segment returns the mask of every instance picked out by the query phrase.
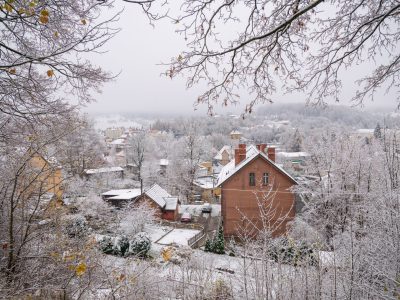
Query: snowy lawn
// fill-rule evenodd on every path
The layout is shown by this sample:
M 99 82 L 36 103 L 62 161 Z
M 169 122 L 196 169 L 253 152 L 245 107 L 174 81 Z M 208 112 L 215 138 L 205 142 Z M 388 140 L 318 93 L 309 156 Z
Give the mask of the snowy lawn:
M 173 230 L 156 243 L 159 243 L 157 244 L 168 245 L 175 243 L 181 245 L 188 245 L 188 240 L 200 232 L 199 230 L 187 229 L 173 229 Z
M 146 225 L 144 231 L 149 234 L 150 240 L 154 243 L 167 233 L 172 230 L 172 228 L 167 226 L 151 225 Z

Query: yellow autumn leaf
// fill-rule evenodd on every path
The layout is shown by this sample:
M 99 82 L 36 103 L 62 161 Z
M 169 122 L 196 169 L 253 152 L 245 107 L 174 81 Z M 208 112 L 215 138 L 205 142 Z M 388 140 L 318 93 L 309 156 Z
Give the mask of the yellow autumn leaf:
M 25 13 L 25 9 L 21 7 L 21 8 L 18 9 L 18 13 L 22 15 L 23 14 Z
M 58 38 L 59 37 L 59 33 L 57 31 L 55 32 L 54 33 L 55 38 Z
M 36 5 L 37 4 L 33 1 L 29 3 L 30 8 L 31 7 L 35 7 Z
M 81 19 L 81 23 L 84 25 L 88 24 L 86 23 L 88 22 L 84 19 Z
M 76 275 L 78 276 L 82 276 L 86 271 L 87 267 L 85 263 L 82 262 L 76 266 L 75 271 Z
M 39 18 L 40 23 L 45 24 L 47 24 L 49 20 L 50 19 L 46 16 L 41 15 Z
M 43 9 L 40 13 L 41 16 L 48 17 L 49 16 L 49 12 L 45 9 Z
M 50 69 L 50 70 L 47 71 L 47 75 L 48 77 L 52 77 L 54 75 L 54 71 Z
M 7 12 L 11 12 L 12 10 L 12 6 L 10 4 L 6 3 L 3 7 Z
M 179 55 L 178 57 L 178 61 L 181 61 L 183 59 L 182 55 Z
M 164 260 L 164 261 L 168 262 L 171 258 L 172 254 L 172 249 L 170 248 L 166 248 L 162 250 L 162 256 Z
M 13 68 L 8 70 L 9 74 L 15 75 L 16 74 L 16 70 L 17 69 Z
M 125 274 L 120 274 L 120 277 L 119 275 L 117 279 L 118 281 L 122 281 L 126 278 Z

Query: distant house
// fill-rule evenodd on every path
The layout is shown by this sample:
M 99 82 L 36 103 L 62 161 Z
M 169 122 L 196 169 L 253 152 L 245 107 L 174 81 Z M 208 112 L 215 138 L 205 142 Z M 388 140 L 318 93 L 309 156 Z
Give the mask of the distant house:
M 89 178 L 97 176 L 103 176 L 112 175 L 118 178 L 123 178 L 124 176 L 124 169 L 120 167 L 102 167 L 104 168 L 92 169 L 88 169 L 84 170 L 84 176 L 89 179 Z
M 311 155 L 306 152 L 277 152 L 277 157 L 280 163 L 282 163 L 284 168 L 287 169 L 291 169 L 297 172 L 301 172 L 304 168 L 306 161 L 310 156 Z
M 31 182 L 31 187 L 25 191 L 31 193 L 36 193 L 52 195 L 57 199 L 61 200 L 63 195 L 62 182 L 62 167 L 58 163 L 55 158 L 48 158 L 41 154 L 37 152 L 32 153 L 32 150 L 28 150 L 28 154 L 30 157 L 28 164 L 30 167 L 31 172 L 23 175 L 27 177 L 27 182 Z
M 266 225 L 261 216 L 259 203 L 263 209 L 268 211 L 268 217 L 267 224 L 273 235 L 276 236 L 286 233 L 287 229 L 287 224 L 295 217 L 295 195 L 290 188 L 297 184 L 295 179 L 275 163 L 275 148 L 267 148 L 265 144 L 247 146 L 244 144 L 240 144 L 235 151 L 235 157 L 222 169 L 218 179 L 217 185 L 221 187 L 221 204 L 224 233 L 226 237 L 237 237 L 244 232 L 252 235 L 256 235 L 258 230 Z M 268 195 L 268 199 L 264 197 Z
M 201 196 L 201 200 L 205 202 L 213 202 L 218 201 L 219 198 L 221 194 L 221 190 L 216 184 L 217 182 L 215 177 L 211 175 L 209 176 L 199 177 L 195 179 L 194 183 L 195 187 L 195 190 L 196 194 L 200 194 Z
M 146 203 L 152 207 L 157 211 L 157 216 L 162 219 L 166 220 L 173 221 L 177 219 L 178 211 L 178 206 L 179 202 L 178 197 L 171 196 L 168 192 L 157 184 L 154 184 L 148 189 L 137 199 L 136 203 L 138 204 L 142 203 Z
M 357 139 L 363 139 L 366 143 L 370 143 L 374 136 L 374 129 L 357 129 L 356 131 L 352 133 L 351 137 Z
M 160 159 L 159 164 L 160 168 L 159 170 L 159 174 L 165 176 L 166 174 L 169 163 L 169 160 L 167 159 Z
M 141 190 L 139 189 L 120 189 L 118 190 L 111 190 L 106 192 L 102 194 L 102 199 L 114 206 L 118 208 L 122 208 L 126 206 L 130 203 L 134 203 L 141 194 Z
M 232 132 L 231 130 L 230 137 L 233 140 L 240 140 L 242 136 L 242 133 L 241 132 L 237 130 L 233 130 Z
M 224 145 L 214 157 L 213 159 L 217 162 L 221 164 L 221 165 L 225 165 L 230 162 L 230 161 L 233 157 L 233 151 L 232 147 L 228 145 Z
M 110 146 L 115 149 L 117 153 L 123 150 L 126 146 L 126 142 L 124 138 L 120 138 L 116 139 L 110 143 Z
M 107 139 L 115 140 L 123 134 L 125 130 L 123 127 L 117 127 L 119 128 L 112 127 L 114 128 L 109 128 L 105 129 L 104 134 Z

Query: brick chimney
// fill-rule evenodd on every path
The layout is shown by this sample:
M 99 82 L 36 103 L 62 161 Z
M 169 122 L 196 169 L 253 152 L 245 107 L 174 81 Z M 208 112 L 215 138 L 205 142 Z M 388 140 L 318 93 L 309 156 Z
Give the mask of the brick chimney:
M 265 151 L 267 146 L 267 144 L 265 144 L 261 143 L 263 144 L 258 144 L 256 145 L 257 149 L 261 152 L 266 153 Z
M 268 147 L 267 154 L 268 158 L 274 162 L 275 162 L 275 147 Z
M 239 144 L 239 148 L 237 149 L 235 149 L 235 166 L 237 165 L 246 158 L 246 144 Z

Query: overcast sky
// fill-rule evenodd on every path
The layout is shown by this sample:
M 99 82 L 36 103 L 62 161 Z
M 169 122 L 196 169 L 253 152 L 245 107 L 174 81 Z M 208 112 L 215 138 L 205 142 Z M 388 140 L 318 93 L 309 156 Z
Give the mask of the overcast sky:
M 172 80 L 159 74 L 166 72 L 167 66 L 159 66 L 160 63 L 169 61 L 171 57 L 176 57 L 185 46 L 183 37 L 175 33 L 175 25 L 168 21 L 163 21 L 157 24 L 154 28 L 149 25 L 145 17 L 135 5 L 125 5 L 125 9 L 117 24 L 122 30 L 104 47 L 107 53 L 91 57 L 92 61 L 115 74 L 122 72 L 114 81 L 104 85 L 102 94 L 95 94 L 96 102 L 87 106 L 84 110 L 90 113 L 113 113 L 122 112 L 168 114 L 194 114 L 193 103 L 206 85 L 200 86 L 187 90 L 184 78 L 176 78 Z M 373 65 L 364 65 L 344 74 L 344 82 L 352 82 L 359 74 L 372 69 Z M 276 95 L 276 103 L 305 102 L 305 96 L 297 94 L 298 95 Z M 395 94 L 385 95 L 381 94 L 382 103 L 366 103 L 367 108 L 384 105 L 395 108 Z M 354 86 L 344 86 L 342 95 L 346 98 L 350 98 L 354 92 Z M 221 112 L 242 112 L 246 99 L 242 99 L 242 106 L 234 107 L 229 107 Z M 206 110 L 202 105 L 196 113 L 205 114 Z M 344 100 L 342 104 L 349 104 Z M 116 8 L 123 8 L 122 5 Z

